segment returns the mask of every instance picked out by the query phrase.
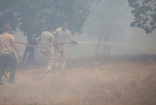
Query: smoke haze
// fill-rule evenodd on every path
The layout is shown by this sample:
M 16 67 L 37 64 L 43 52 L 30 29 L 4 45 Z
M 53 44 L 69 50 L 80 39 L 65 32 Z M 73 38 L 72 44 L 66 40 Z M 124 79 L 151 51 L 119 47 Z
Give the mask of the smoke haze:
M 91 5 L 91 11 L 92 11 L 87 21 L 84 25 L 82 34 L 76 35 L 73 36 L 73 39 L 80 42 L 98 42 L 101 37 L 102 41 L 110 43 L 119 43 L 124 45 L 112 44 L 108 44 L 109 48 L 110 49 L 105 49 L 101 43 L 99 49 L 97 49 L 98 44 L 78 44 L 74 46 L 70 45 L 67 45 L 67 53 L 68 57 L 75 58 L 86 56 L 93 56 L 96 54 L 102 54 L 108 50 L 110 51 L 106 52 L 112 55 L 123 55 L 144 54 L 155 54 L 156 52 L 155 46 L 156 44 L 155 40 L 156 38 L 156 31 L 154 31 L 150 34 L 146 34 L 143 30 L 135 27 L 135 28 L 130 27 L 130 24 L 133 20 L 133 16 L 131 13 L 131 9 L 125 1 L 126 0 L 114 1 L 109 1 L 103 0 L 100 4 L 96 5 L 96 4 Z M 17 41 L 27 42 L 26 38 L 23 34 L 23 33 L 18 30 L 14 32 L 14 36 Z M 21 45 L 18 45 L 19 47 L 20 52 L 24 53 L 25 46 Z M 99 36 L 102 35 L 102 37 Z M 38 51 L 37 48 L 36 51 Z M 125 45 L 128 44 L 130 45 Z
M 121 45 L 116 44 L 110 45 L 108 43 L 109 49 L 109 54 L 122 55 L 144 54 L 156 54 L 156 47 L 155 49 L 156 41 L 155 43 L 156 35 L 156 31 L 154 31 L 150 34 L 146 34 L 143 29 L 138 28 L 134 28 L 130 27 L 130 24 L 133 20 L 133 16 L 131 13 L 131 9 L 125 1 L 126 0 L 114 1 L 109 1 L 103 0 L 100 4 L 96 5 L 96 4 L 92 6 L 92 12 L 88 20 L 84 25 L 83 30 L 83 34 L 82 34 L 73 38 L 79 41 L 91 41 L 95 42 L 100 40 L 99 34 L 100 35 L 101 33 L 103 37 L 102 41 L 105 41 L 109 43 L 120 43 Z M 101 54 L 108 49 L 103 49 L 103 45 L 101 45 L 101 49 L 97 50 L 97 44 L 95 45 L 92 44 L 88 45 L 83 44 L 76 46 L 76 48 L 70 50 L 74 50 L 74 55 L 76 54 L 80 54 L 84 56 L 83 54 L 88 55 L 92 55 L 97 54 L 96 51 L 99 54 Z M 94 38 L 91 37 L 94 36 Z

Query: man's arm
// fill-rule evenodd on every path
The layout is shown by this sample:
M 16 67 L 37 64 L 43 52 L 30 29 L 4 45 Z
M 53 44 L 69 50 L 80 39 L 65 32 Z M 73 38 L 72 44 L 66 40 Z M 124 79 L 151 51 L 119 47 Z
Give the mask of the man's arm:
M 74 41 L 70 34 L 68 34 L 68 39 L 69 37 L 70 41 Z
M 18 55 L 19 59 L 21 59 L 21 56 L 17 47 L 14 41 L 12 43 L 14 48 L 16 51 Z
M 73 39 L 70 34 L 69 31 L 67 35 L 73 45 L 78 44 L 78 42 L 74 40 Z

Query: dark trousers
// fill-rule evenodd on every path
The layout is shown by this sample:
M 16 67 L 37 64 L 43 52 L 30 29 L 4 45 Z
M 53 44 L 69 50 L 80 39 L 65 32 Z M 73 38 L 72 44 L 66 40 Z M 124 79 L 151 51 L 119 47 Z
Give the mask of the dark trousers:
M 16 70 L 16 61 L 15 54 L 13 53 L 8 53 L 10 54 L 6 54 L 0 55 L 0 82 L 1 82 L 3 74 L 4 74 L 5 68 L 6 70 L 9 66 L 10 70 L 10 80 L 8 81 L 14 81 L 14 78 Z

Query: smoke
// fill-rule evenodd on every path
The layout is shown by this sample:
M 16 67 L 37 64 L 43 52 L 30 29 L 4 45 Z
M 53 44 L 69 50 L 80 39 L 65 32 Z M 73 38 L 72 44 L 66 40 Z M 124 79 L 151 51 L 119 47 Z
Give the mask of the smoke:
M 23 31 L 22 33 L 18 27 L 16 30 L 16 32 L 15 30 L 12 34 L 14 37 L 16 42 L 17 41 L 21 41 L 19 42 L 27 43 L 27 38 L 28 37 L 24 36 Z M 25 45 L 17 44 L 16 44 L 20 53 L 21 53 L 22 56 L 26 47 Z M 15 54 L 17 54 L 16 52 Z
M 97 50 L 98 44 L 78 44 L 74 46 L 72 45 L 67 45 L 67 56 L 70 58 L 77 58 L 85 56 L 93 56 L 98 54 L 102 54 L 105 52 L 109 53 L 111 55 L 123 55 L 144 54 L 156 54 L 156 48 L 155 50 L 156 41 L 155 43 L 156 35 L 156 31 L 153 31 L 153 33 L 147 35 L 142 29 L 138 28 L 134 28 L 130 27 L 130 23 L 131 23 L 133 19 L 133 15 L 131 13 L 131 9 L 125 1 L 125 0 L 116 1 L 116 0 L 109 1 L 107 0 L 102 0 L 100 4 L 96 5 L 97 4 L 93 4 L 91 8 L 91 13 L 84 25 L 82 34 L 76 35 L 73 36 L 73 39 L 80 42 L 98 42 L 99 40 L 110 43 L 119 43 L 124 45 L 112 44 L 105 45 L 108 47 L 106 50 L 102 43 L 99 48 Z M 14 36 L 17 41 L 27 42 L 26 38 L 23 34 L 23 33 L 18 30 L 14 32 Z M 25 48 L 26 47 L 22 45 L 18 45 L 19 49 L 21 53 L 24 53 Z M 36 53 L 38 53 L 38 51 L 36 48 Z M 130 45 L 133 44 L 132 46 Z
M 80 41 L 87 41 L 91 42 L 92 41 L 102 41 L 110 43 L 121 43 L 119 44 L 111 44 L 105 45 L 108 47 L 104 47 L 102 43 L 100 49 L 97 50 L 97 44 L 86 44 L 88 45 L 82 44 L 78 45 L 74 47 L 70 48 L 69 56 L 72 57 L 88 56 L 92 56 L 96 54 L 102 54 L 105 52 L 109 53 L 109 55 L 126 55 L 147 54 L 156 54 L 156 47 L 155 49 L 156 41 L 155 43 L 156 35 L 156 31 L 150 34 L 146 34 L 143 30 L 144 29 L 130 27 L 130 24 L 133 20 L 133 16 L 131 13 L 131 9 L 125 1 L 125 0 L 116 1 L 116 0 L 111 1 L 103 0 L 100 4 L 96 5 L 94 3 L 91 9 L 92 11 L 87 21 L 84 25 L 83 30 L 83 34 L 82 34 L 78 36 L 74 36 L 74 39 Z

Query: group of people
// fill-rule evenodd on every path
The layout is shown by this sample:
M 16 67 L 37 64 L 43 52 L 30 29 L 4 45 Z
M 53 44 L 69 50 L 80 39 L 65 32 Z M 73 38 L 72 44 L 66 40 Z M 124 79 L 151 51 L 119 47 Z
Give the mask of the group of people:
M 77 44 L 77 42 L 73 40 L 73 39 L 70 34 L 70 32 L 68 29 L 68 25 L 67 23 L 63 23 L 61 27 L 57 28 L 53 33 L 50 27 L 46 31 L 42 32 L 41 37 L 40 35 L 38 42 L 39 40 L 40 52 L 43 54 L 48 57 L 48 62 L 47 66 L 46 71 L 47 72 L 53 69 L 54 68 L 58 68 L 62 69 L 65 68 L 66 64 L 66 50 L 65 43 L 62 42 L 65 42 L 67 38 L 68 39 L 70 40 L 72 44 Z M 10 28 L 11 28 L 9 23 L 7 23 L 3 28 L 3 32 L 0 36 L 0 85 L 2 85 L 2 78 L 5 73 L 5 69 L 10 68 L 10 75 L 9 82 L 12 83 L 14 82 L 14 78 L 16 71 L 16 59 L 15 54 L 13 50 L 14 48 L 18 55 L 19 60 L 20 58 L 21 60 L 21 55 L 15 43 L 15 39 L 14 39 L 13 35 L 10 34 Z M 54 49 L 54 55 L 51 46 L 48 46 L 52 43 L 53 43 Z
M 71 41 L 72 44 L 76 44 L 79 42 L 74 41 L 70 34 L 70 31 L 68 29 L 68 25 L 67 23 L 63 23 L 61 27 L 57 28 L 53 33 L 51 27 L 48 27 L 50 28 L 43 32 L 42 32 L 41 36 L 39 38 L 39 45 L 41 48 L 40 47 L 40 52 L 46 56 L 47 56 L 48 60 L 48 63 L 46 71 L 47 72 L 53 68 L 57 69 L 58 68 L 62 69 L 65 68 L 66 64 L 66 49 L 65 42 L 67 38 Z M 52 49 L 49 45 L 52 43 L 53 43 L 54 49 L 54 55 Z

